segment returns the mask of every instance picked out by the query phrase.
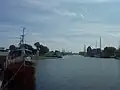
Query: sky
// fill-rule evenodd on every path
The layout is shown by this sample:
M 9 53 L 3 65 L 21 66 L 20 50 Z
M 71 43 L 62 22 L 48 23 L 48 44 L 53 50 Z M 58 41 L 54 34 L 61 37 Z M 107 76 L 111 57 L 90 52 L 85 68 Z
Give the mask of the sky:
M 21 26 L 26 28 L 25 33 L 25 42 L 32 45 L 37 41 L 49 47 L 51 51 L 56 49 L 59 50 L 65 49 L 67 51 L 71 51 L 76 52 L 83 51 L 84 47 L 84 43 L 86 46 L 90 46 L 93 48 L 96 46 L 96 40 L 98 44 L 99 42 L 100 35 L 102 38 L 102 49 L 106 46 L 112 46 L 117 47 L 119 46 L 120 36 L 120 0 L 0 0 L 0 42 L 1 40 L 0 46 L 3 47 L 7 47 L 7 49 L 10 44 L 14 44 L 17 45 L 19 41 L 18 37 L 21 35 L 22 30 Z

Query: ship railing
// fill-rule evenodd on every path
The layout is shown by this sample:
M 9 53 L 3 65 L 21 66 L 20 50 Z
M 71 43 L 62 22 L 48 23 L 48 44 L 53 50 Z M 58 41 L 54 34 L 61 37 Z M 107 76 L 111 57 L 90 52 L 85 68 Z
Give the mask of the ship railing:
M 4 66 L 5 66 L 5 68 L 9 67 L 7 66 L 14 63 L 18 63 L 22 61 L 23 61 L 22 57 L 18 57 L 14 58 L 13 59 L 11 58 L 7 58 Z

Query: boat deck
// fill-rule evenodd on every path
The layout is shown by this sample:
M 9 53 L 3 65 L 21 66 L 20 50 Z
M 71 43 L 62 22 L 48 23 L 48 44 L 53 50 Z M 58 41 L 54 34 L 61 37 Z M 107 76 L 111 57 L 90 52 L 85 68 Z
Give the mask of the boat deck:
M 2 85 L 2 89 L 6 83 L 14 76 L 14 77 L 6 87 L 9 88 L 6 90 L 18 90 L 18 88 L 21 90 L 35 90 L 35 63 L 29 61 L 25 61 L 25 65 L 22 60 L 21 62 L 13 63 L 9 64 L 5 71 L 4 72 L 4 79 Z

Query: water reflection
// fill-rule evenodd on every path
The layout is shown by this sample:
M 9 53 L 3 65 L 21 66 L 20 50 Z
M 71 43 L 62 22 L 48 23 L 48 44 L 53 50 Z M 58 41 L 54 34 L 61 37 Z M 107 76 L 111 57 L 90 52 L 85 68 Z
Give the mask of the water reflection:
M 116 87 L 120 89 L 120 60 L 116 60 L 117 62 L 117 80 Z

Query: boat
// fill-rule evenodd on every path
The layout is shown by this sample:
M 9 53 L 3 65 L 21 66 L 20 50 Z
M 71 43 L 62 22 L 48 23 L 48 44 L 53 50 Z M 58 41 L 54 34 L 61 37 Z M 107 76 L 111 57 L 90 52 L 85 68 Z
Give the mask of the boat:
M 24 29 L 26 28 L 23 28 L 23 35 L 22 33 L 19 45 L 19 48 L 17 48 L 15 47 L 14 49 L 10 50 L 4 63 L 3 82 L 2 80 L 1 90 L 35 90 L 35 62 L 36 61 L 32 60 L 32 53 L 30 52 L 33 52 L 25 48 L 24 38 L 25 34 L 24 36 Z
M 35 90 L 35 63 L 31 61 L 33 60 L 29 58 L 29 59 L 27 58 L 31 56 L 26 56 L 24 55 L 22 56 L 22 53 L 21 54 L 21 55 L 16 57 L 11 57 L 15 55 L 11 55 L 9 53 L 8 58 L 5 63 L 4 78 L 2 82 L 1 89 L 3 90 L 7 90 L 5 89 L 10 90 Z M 12 54 L 15 54 L 15 52 L 22 52 L 22 51 L 23 50 L 18 50 L 16 51 Z M 26 50 L 25 50 L 25 52 L 30 52 Z

